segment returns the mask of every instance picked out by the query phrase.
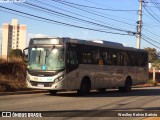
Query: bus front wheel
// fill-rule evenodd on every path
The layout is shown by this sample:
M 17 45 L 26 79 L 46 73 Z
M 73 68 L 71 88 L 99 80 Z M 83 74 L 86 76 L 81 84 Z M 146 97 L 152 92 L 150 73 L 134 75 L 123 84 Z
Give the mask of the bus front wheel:
M 77 90 L 77 94 L 81 96 L 83 96 L 89 94 L 91 88 L 91 84 L 89 79 L 84 79 L 82 82 L 79 90 Z
M 54 97 L 57 93 L 57 91 L 55 90 L 49 90 L 50 95 L 54 95 Z

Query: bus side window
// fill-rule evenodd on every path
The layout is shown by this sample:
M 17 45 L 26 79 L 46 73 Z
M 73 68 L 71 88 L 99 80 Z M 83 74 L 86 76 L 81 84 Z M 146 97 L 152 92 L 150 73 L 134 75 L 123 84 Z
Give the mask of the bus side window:
M 117 65 L 121 66 L 122 64 L 121 57 L 121 53 L 119 52 L 117 52 Z
M 111 65 L 111 53 L 109 49 L 102 48 L 104 49 L 101 50 L 102 52 L 101 51 L 102 55 L 101 54 L 103 61 L 103 63 L 106 65 Z
M 79 53 L 80 60 L 82 64 L 91 64 L 92 62 L 92 52 L 90 48 L 90 46 L 82 45 L 80 48 L 78 53 Z
M 136 66 L 136 56 L 135 58 L 136 53 L 134 52 L 130 52 L 129 55 L 130 65 L 132 66 Z
M 112 63 L 113 65 L 117 65 L 117 56 L 116 52 L 114 53 L 112 53 Z
M 78 62 L 77 51 L 76 46 L 72 47 L 71 45 L 71 49 L 70 47 L 67 51 L 66 59 L 66 63 L 67 73 L 74 70 L 78 67 L 79 63 Z
M 138 66 L 144 66 L 144 61 L 143 63 L 144 59 L 144 54 L 140 53 L 139 53 L 137 55 L 137 60 Z
M 103 52 L 103 57 L 104 63 L 106 66 L 108 62 L 107 57 L 108 53 L 107 52 Z
M 147 53 L 144 53 L 143 56 L 143 62 L 142 66 L 147 66 L 148 64 L 147 60 L 148 62 L 148 57 Z
M 128 57 L 127 53 L 123 52 L 122 53 L 121 52 L 122 56 L 123 65 L 126 66 L 128 65 Z

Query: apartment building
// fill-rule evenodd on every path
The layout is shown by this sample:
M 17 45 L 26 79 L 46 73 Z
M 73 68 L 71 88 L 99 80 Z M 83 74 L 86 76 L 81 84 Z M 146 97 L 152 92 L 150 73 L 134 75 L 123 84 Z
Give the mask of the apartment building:
M 18 20 L 16 19 L 12 19 L 12 23 L 11 24 L 7 23 L 4 23 L 2 26 L 2 44 L 1 48 L 2 48 L 1 52 L 2 58 L 7 59 L 7 58 L 9 54 L 12 49 L 19 49 L 23 50 L 26 46 L 26 25 L 22 24 L 18 24 Z

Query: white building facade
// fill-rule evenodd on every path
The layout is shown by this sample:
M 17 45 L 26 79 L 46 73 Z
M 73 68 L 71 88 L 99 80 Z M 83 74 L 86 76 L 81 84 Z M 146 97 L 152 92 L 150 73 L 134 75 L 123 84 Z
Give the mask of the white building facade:
M 1 49 L 2 53 L 2 58 L 7 59 L 7 58 L 9 54 L 12 49 L 19 49 L 23 50 L 26 46 L 26 25 L 22 24 L 18 24 L 18 20 L 16 19 L 12 19 L 12 23 L 11 24 L 5 23 L 2 25 L 2 48 L 1 46 L 2 50 Z

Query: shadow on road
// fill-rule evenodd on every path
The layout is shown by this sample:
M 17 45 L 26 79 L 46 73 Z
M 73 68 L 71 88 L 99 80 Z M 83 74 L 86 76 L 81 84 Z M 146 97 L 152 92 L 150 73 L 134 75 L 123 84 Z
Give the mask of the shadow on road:
M 101 93 L 97 91 L 91 91 L 91 93 L 85 96 L 78 96 L 75 91 L 73 92 L 74 91 L 66 92 L 58 92 L 56 96 L 63 97 L 119 97 L 134 96 L 159 96 L 160 94 L 160 88 L 158 87 L 147 87 L 145 88 L 133 88 L 131 92 L 121 92 L 116 89 L 107 90 L 106 92 L 102 93 Z M 50 95 L 51 96 L 50 94 L 46 94 L 46 95 Z

